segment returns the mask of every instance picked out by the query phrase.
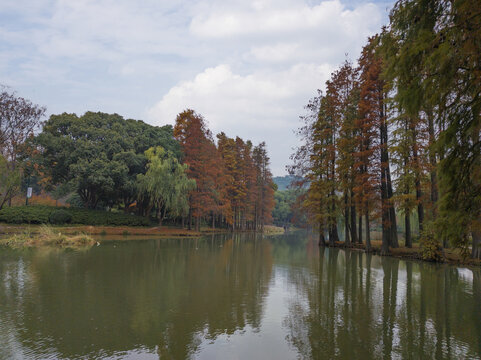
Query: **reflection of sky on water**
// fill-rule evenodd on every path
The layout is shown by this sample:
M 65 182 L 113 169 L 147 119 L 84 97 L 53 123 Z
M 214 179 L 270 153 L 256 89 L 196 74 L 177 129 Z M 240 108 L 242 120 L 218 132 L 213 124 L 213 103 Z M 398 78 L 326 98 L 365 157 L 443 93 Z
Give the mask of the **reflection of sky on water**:
M 296 358 L 296 351 L 290 348 L 285 341 L 286 333 L 282 325 L 283 320 L 287 314 L 286 301 L 288 294 L 287 268 L 274 266 L 272 279 L 269 283 L 269 290 L 264 302 L 264 315 L 259 329 L 254 329 L 249 326 L 230 335 L 223 334 L 212 341 L 207 339 L 203 339 L 199 352 L 195 354 L 195 359 L 204 359 L 208 360 L 223 359 L 270 359 L 274 360 L 281 359 L 292 359 Z
M 319 249 L 315 243 L 298 234 L 260 239 L 252 236 L 208 237 L 194 241 L 186 239 L 111 242 L 84 252 L 40 251 L 17 252 L 0 250 L 0 342 L 0 359 L 23 358 L 104 358 L 149 359 L 160 358 L 233 359 L 354 358 L 405 358 L 412 355 L 445 359 L 476 358 L 481 355 L 481 269 L 468 269 L 402 260 L 334 249 Z

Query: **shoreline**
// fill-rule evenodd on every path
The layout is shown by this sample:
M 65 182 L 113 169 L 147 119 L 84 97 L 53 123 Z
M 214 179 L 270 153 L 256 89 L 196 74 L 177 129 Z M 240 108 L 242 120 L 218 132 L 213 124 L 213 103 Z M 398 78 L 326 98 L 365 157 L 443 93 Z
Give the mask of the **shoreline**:
M 68 237 L 75 237 L 81 235 L 86 235 L 100 241 L 121 240 L 145 240 L 153 237 L 160 238 L 197 238 L 211 234 L 224 234 L 231 233 L 232 229 L 225 229 L 201 228 L 200 232 L 171 226 L 153 227 L 106 226 L 93 226 L 77 225 L 59 226 L 47 225 L 47 227 L 55 231 L 60 235 Z M 377 240 L 372 240 L 370 253 L 381 256 L 387 256 L 402 259 L 415 260 L 429 263 L 448 264 L 458 266 L 472 266 L 477 267 L 481 266 L 481 261 L 479 260 L 468 258 L 464 260 L 457 249 L 444 249 L 442 259 L 431 261 L 422 258 L 419 244 L 415 243 L 412 248 L 401 246 L 397 248 L 390 248 L 390 254 L 381 254 L 381 241 Z M 16 225 L 0 223 L 0 240 L 5 238 L 28 233 L 30 235 L 39 235 L 43 233 L 46 225 L 37 224 L 31 225 L 24 224 Z M 357 251 L 368 252 L 365 248 L 365 244 L 358 243 L 347 245 L 342 242 L 337 242 L 332 246 L 327 243 L 324 245 L 319 244 L 319 247 L 334 247 L 342 249 L 347 249 Z M 271 225 L 266 225 L 263 232 L 264 236 L 280 235 L 284 234 L 284 228 Z M 253 231 L 236 231 L 248 233 Z M 33 247 L 42 245 L 31 244 Z
M 118 237 L 120 240 L 126 236 L 133 236 L 145 239 L 152 236 L 164 238 L 169 237 L 181 237 L 194 238 L 212 234 L 217 234 L 230 233 L 231 229 L 217 228 L 201 228 L 201 231 L 189 230 L 184 228 L 171 226 L 151 227 L 115 226 L 97 226 L 75 225 L 63 225 L 59 226 L 51 225 L 46 225 L 67 236 L 73 236 L 81 234 L 85 234 L 100 239 L 105 236 L 110 237 Z M 9 236 L 21 234 L 27 232 L 34 234 L 39 234 L 45 225 L 39 224 L 30 225 L 26 224 L 15 225 L 0 223 L 0 239 Z M 264 235 L 275 235 L 284 233 L 283 228 L 267 225 L 264 230 Z M 251 231 L 238 231 L 241 232 L 253 232 Z
M 343 249 L 347 249 L 355 251 L 360 251 L 380 256 L 392 257 L 405 260 L 414 260 L 434 264 L 446 264 L 465 267 L 477 267 L 481 266 L 481 260 L 473 259 L 469 257 L 464 261 L 458 249 L 448 248 L 443 250 L 443 257 L 439 260 L 426 260 L 421 257 L 421 249 L 419 248 L 419 244 L 413 244 L 413 248 L 408 248 L 404 246 L 401 246 L 397 248 L 389 248 L 389 254 L 381 254 L 381 241 L 377 240 L 371 240 L 371 251 L 366 250 L 364 242 L 363 244 L 358 243 L 349 245 L 345 245 L 344 242 L 337 242 L 332 246 L 327 243 L 325 245 L 319 244 L 319 248 L 324 247 L 332 247 Z

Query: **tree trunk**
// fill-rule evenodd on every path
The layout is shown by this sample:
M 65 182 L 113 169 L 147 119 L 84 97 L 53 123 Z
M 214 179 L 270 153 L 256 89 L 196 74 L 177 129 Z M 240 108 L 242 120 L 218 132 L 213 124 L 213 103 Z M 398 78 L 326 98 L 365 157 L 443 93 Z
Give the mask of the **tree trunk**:
M 387 197 L 387 184 L 386 178 L 385 165 L 381 164 L 381 212 L 382 234 L 382 241 L 381 254 L 389 254 L 389 246 L 391 242 L 391 236 L 390 225 L 389 220 L 390 220 L 388 204 Z M 385 150 L 381 149 L 381 162 L 383 163 L 383 154 Z
M 417 148 L 416 135 L 416 130 L 417 129 L 413 128 L 413 156 L 415 171 L 415 181 L 416 197 L 418 214 L 419 224 L 419 232 L 421 233 L 423 229 L 424 215 L 424 209 L 422 201 L 421 177 L 419 160 Z
M 325 246 L 326 244 L 324 233 L 324 231 L 321 227 L 319 235 L 319 240 L 318 245 L 321 246 Z
M 472 231 L 472 258 L 475 259 L 481 259 L 481 231 L 478 229 Z
M 237 207 L 234 207 L 232 223 L 232 227 L 233 231 L 235 231 L 237 226 Z
M 411 227 L 410 220 L 410 211 L 406 210 L 405 211 L 405 246 L 409 248 L 412 248 Z
M 165 217 L 166 210 L 164 206 L 164 210 L 160 209 L 158 211 L 159 227 L 163 226 L 162 225 L 163 220 Z
M 355 206 L 353 205 L 351 205 L 350 212 L 350 219 L 351 227 L 350 225 L 351 237 L 352 243 L 357 243 L 358 241 L 358 239 L 356 231 L 357 228 L 356 223 L 356 213 Z M 353 201 L 353 194 L 351 190 L 351 201 Z
M 366 227 L 365 231 L 366 237 L 366 248 L 369 252 L 371 249 L 371 244 L 370 233 L 370 229 L 369 214 L 367 209 L 365 212 L 365 219 Z
M 362 229 L 363 231 L 362 216 L 362 211 L 359 215 L 358 223 L 359 227 L 358 236 L 358 241 L 361 245 L 363 241 Z
M 199 233 L 200 229 L 200 216 L 197 216 L 195 220 L 195 227 L 196 231 L 198 231 Z
M 392 204 L 393 192 L 391 178 L 389 164 L 389 160 L 387 163 L 386 175 L 387 177 L 387 190 L 388 194 L 389 214 L 390 225 L 391 237 L 391 247 L 398 248 L 399 246 L 397 231 L 397 223 L 395 209 L 393 202 Z
M 382 233 L 382 241 L 381 254 L 389 254 L 389 246 L 392 245 L 392 238 L 390 209 L 388 190 L 388 184 L 387 169 L 389 169 L 388 151 L 387 146 L 388 146 L 387 139 L 387 126 L 386 121 L 384 118 L 384 108 L 382 104 L 380 107 L 380 117 L 381 121 L 380 126 L 380 141 L 381 149 L 380 153 L 381 159 L 381 211 Z
M 435 141 L 435 133 L 433 117 L 432 112 L 428 110 L 427 114 L 428 120 L 429 142 L 430 147 L 429 152 L 430 171 L 431 193 L 432 212 L 434 220 L 437 216 L 437 211 L 438 191 L 437 184 L 436 161 L 436 154 L 433 148 L 433 145 Z
M 386 188 L 386 204 L 388 207 L 388 229 L 390 233 L 388 239 L 387 239 L 390 246 L 395 248 L 399 247 L 398 241 L 397 230 L 397 224 L 394 205 L 392 202 L 393 193 L 390 169 L 388 146 L 388 128 L 386 120 L 384 117 L 386 113 L 384 107 L 384 100 L 381 109 L 381 116 L 382 122 L 381 120 L 382 133 L 381 131 L 382 140 L 381 142 L 383 145 L 381 149 L 381 167 L 384 165 Z
M 417 209 L 418 211 L 419 226 L 419 230 L 420 234 L 423 230 L 424 214 L 424 209 L 421 198 L 422 196 L 421 185 L 419 179 L 416 179 L 416 199 L 418 203 Z
M 329 244 L 330 246 L 334 246 L 336 242 L 339 242 L 339 237 L 337 227 L 337 223 L 333 223 L 329 224 Z
M 349 211 L 348 200 L 348 196 L 347 191 L 344 195 L 344 213 L 345 233 L 345 245 L 349 246 L 351 242 L 350 239 L 349 219 Z

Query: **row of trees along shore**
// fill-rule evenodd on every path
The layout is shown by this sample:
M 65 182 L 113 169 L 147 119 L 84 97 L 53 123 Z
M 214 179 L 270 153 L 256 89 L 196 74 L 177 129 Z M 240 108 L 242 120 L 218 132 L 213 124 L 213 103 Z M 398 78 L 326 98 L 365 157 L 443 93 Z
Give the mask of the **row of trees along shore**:
M 4 88 L 0 95 L 0 208 L 12 205 L 12 200 L 24 197 L 27 186 L 34 186 L 35 190 L 46 192 L 56 199 L 67 199 L 73 206 L 129 212 L 148 217 L 155 217 L 161 226 L 164 220 L 199 230 L 202 223 L 215 227 L 231 228 L 235 230 L 262 230 L 264 225 L 272 221 L 271 213 L 274 206 L 274 186 L 269 166 L 270 162 L 264 141 L 256 146 L 238 137 L 230 138 L 223 133 L 218 134 L 216 143 L 202 116 L 191 110 L 186 110 L 177 116 L 175 127 L 168 125 L 160 127 L 152 126 L 140 121 L 129 119 L 125 120 L 120 115 L 89 112 L 80 117 L 74 114 L 51 115 L 47 121 L 41 122 L 46 110 Z
M 320 243 L 332 245 L 339 241 L 338 222 L 342 218 L 345 244 L 364 243 L 367 250 L 371 250 L 371 236 L 373 223 L 380 225 L 382 233 L 381 253 L 388 254 L 391 248 L 399 247 L 396 212 L 404 219 L 405 247 L 412 247 L 413 225 L 417 225 L 423 257 L 433 259 L 442 254 L 442 249 L 451 246 L 461 249 L 464 257 L 481 258 L 481 144 L 480 140 L 481 82 L 481 2 L 463 0 L 447 1 L 399 0 L 390 12 L 390 24 L 377 35 L 370 38 L 361 53 L 357 67 L 346 60 L 326 83 L 326 90 L 310 100 L 299 133 L 303 143 L 292 156 L 293 164 L 289 167 L 290 173 L 304 177 L 297 185 L 309 185 L 307 193 L 300 199 L 311 223 L 320 229 Z M 417 215 L 417 223 L 412 223 L 413 213 Z

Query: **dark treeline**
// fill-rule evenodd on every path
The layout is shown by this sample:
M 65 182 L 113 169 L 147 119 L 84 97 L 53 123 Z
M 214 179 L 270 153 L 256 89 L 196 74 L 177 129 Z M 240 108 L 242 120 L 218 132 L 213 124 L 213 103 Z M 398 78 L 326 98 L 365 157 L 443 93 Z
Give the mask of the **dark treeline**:
M 112 114 L 88 112 L 81 116 L 70 114 L 51 115 L 47 121 L 41 122 L 45 109 L 18 96 L 4 88 L 0 100 L 0 209 L 25 196 L 26 187 L 33 186 L 36 191 L 44 191 L 56 199 L 66 199 L 73 206 L 131 213 L 154 218 L 162 225 L 164 220 L 200 229 L 201 223 L 215 227 L 220 226 L 244 230 L 262 230 L 264 225 L 272 221 L 271 213 L 274 205 L 274 188 L 265 142 L 256 146 L 239 138 L 231 139 L 223 133 L 217 135 L 217 145 L 203 118 L 192 110 L 188 110 L 178 115 L 175 127 L 169 125 L 158 127 Z
M 274 225 L 281 226 L 286 229 L 292 226 L 300 228 L 305 228 L 308 226 L 302 206 L 299 200 L 301 199 L 306 190 L 307 186 L 304 188 L 294 187 L 290 184 L 297 184 L 303 179 L 289 175 L 285 176 L 274 177 L 273 180 L 277 186 L 277 188 L 274 194 L 275 204 L 272 214 Z
M 390 14 L 390 24 L 364 46 L 357 67 L 346 60 L 327 82 L 325 92 L 312 99 L 307 106 L 308 114 L 303 117 L 304 124 L 299 133 L 304 142 L 292 157 L 291 173 L 303 177 L 310 187 L 301 200 L 310 222 L 320 229 L 320 243 L 333 245 L 341 240 L 338 232 L 339 222 L 344 225 L 344 244 L 363 243 L 370 250 L 373 221 L 380 226 L 382 233 L 382 253 L 388 253 L 390 248 L 400 247 L 396 211 L 403 218 L 405 246 L 411 247 L 413 242 L 413 226 L 417 225 L 424 258 L 434 259 L 442 255 L 442 247 L 453 246 L 460 249 L 466 257 L 470 251 L 473 258 L 481 258 L 481 144 L 480 140 L 481 82 L 480 54 L 481 50 L 481 3 L 463 0 L 449 1 L 402 0 L 396 3 Z M 417 215 L 417 224 L 412 224 L 412 213 Z

